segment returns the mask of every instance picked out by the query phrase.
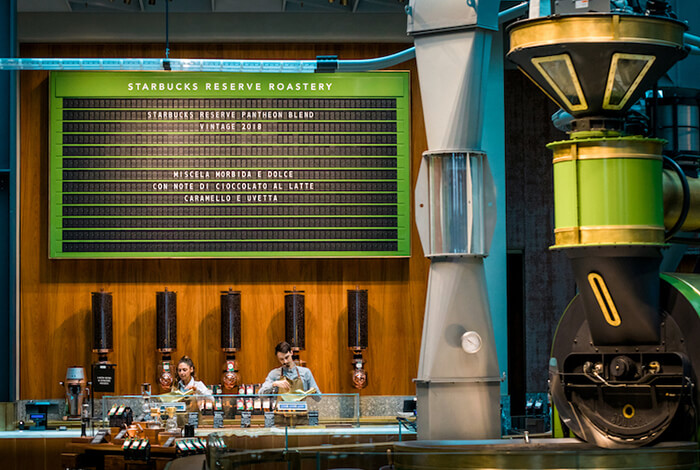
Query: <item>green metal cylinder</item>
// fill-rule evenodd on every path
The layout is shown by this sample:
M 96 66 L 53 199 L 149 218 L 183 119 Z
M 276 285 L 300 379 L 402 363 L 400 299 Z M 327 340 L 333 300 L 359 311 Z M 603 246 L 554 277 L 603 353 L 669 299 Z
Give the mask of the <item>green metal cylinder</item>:
M 662 148 L 664 140 L 633 137 L 577 139 L 550 143 L 547 147 L 553 150 L 555 214 L 555 248 L 609 245 L 660 245 L 664 243 L 662 167 Z

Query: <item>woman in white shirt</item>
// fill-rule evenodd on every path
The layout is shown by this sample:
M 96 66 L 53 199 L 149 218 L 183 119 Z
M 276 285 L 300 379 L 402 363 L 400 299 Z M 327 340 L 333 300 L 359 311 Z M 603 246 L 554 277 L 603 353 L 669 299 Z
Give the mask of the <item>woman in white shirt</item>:
M 177 371 L 179 379 L 177 383 L 177 387 L 182 393 L 192 389 L 195 395 L 207 395 L 211 396 L 212 394 L 211 390 L 201 381 L 195 380 L 195 368 L 192 359 L 187 356 L 183 356 L 178 362 Z

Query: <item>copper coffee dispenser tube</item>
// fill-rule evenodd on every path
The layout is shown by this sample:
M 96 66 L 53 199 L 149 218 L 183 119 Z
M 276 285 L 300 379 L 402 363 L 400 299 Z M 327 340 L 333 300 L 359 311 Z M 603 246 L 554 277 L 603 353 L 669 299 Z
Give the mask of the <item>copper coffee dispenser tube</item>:
M 241 346 L 241 296 L 240 291 L 234 291 L 230 289 L 227 291 L 223 291 L 221 297 L 221 348 L 226 352 L 236 352 Z
M 240 382 L 235 354 L 241 347 L 241 296 L 240 291 L 233 291 L 230 287 L 229 290 L 221 292 L 220 306 L 221 304 L 221 348 L 227 354 L 222 377 L 222 386 L 224 393 L 234 393 Z
M 353 366 L 352 375 L 353 387 L 360 389 L 366 387 L 367 383 L 367 373 L 365 367 L 366 362 L 362 356 L 362 351 L 368 347 L 368 291 L 359 289 L 359 285 L 355 290 L 347 290 L 347 297 L 348 321 L 348 347 L 353 351 L 353 358 L 352 362 Z
M 368 318 L 368 291 L 357 289 L 347 291 L 348 321 L 348 347 L 352 349 L 366 349 L 368 346 L 368 330 L 367 326 Z
M 162 358 L 158 368 L 159 374 L 158 381 L 163 391 L 169 392 L 174 382 L 174 376 L 171 367 L 171 358 L 170 353 L 177 348 L 177 316 L 176 293 L 165 288 L 164 291 L 156 293 L 157 336 L 156 341 L 157 350 L 162 353 Z
M 170 291 L 169 292 L 166 287 L 164 291 L 156 293 L 157 332 L 157 350 L 160 352 L 171 352 L 177 348 L 177 309 L 176 292 Z
M 99 354 L 99 361 L 103 362 L 107 360 L 106 354 L 113 351 L 112 307 L 112 293 L 101 291 L 99 292 L 92 292 L 92 307 L 93 329 L 93 352 Z
M 299 351 L 305 350 L 305 302 L 304 291 L 297 291 L 295 287 L 290 291 L 285 291 L 285 341 L 291 345 L 293 360 L 300 365 L 304 364 L 299 357 Z

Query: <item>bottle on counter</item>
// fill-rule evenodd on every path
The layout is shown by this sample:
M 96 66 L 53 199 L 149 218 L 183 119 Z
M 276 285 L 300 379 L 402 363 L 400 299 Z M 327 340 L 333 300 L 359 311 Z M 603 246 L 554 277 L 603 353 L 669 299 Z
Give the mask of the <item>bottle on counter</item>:
M 148 422 L 148 427 L 153 429 L 162 428 L 162 423 L 159 406 L 155 406 L 150 409 L 150 418 L 151 418 Z
M 177 424 L 176 413 L 176 409 L 173 407 L 168 407 L 167 410 L 168 418 L 166 422 L 165 429 L 166 432 L 173 432 L 175 433 L 179 431 Z

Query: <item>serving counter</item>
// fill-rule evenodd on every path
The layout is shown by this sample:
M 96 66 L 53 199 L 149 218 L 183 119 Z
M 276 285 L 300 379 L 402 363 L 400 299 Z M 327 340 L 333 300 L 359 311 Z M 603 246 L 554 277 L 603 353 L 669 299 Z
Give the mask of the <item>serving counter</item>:
M 265 422 L 263 411 L 254 405 L 248 420 L 240 418 L 243 410 L 237 410 L 238 395 L 213 395 L 211 410 L 199 411 L 186 410 L 177 412 L 178 432 L 166 432 L 164 426 L 156 427 L 148 421 L 150 417 L 146 410 L 159 409 L 165 414 L 170 405 L 156 397 L 130 396 L 105 397 L 95 402 L 94 411 L 95 417 L 86 431 L 87 437 L 80 437 L 82 431 L 70 426 L 80 426 L 78 422 L 58 421 L 49 416 L 49 427 L 66 427 L 66 429 L 36 430 L 9 430 L 0 432 L 0 455 L 8 456 L 12 468 L 25 468 L 25 462 L 32 462 L 31 468 L 44 469 L 95 468 L 113 469 L 132 468 L 163 469 L 168 462 L 179 457 L 205 452 L 213 434 L 226 450 L 286 449 L 333 445 L 346 445 L 414 440 L 415 434 L 407 414 L 403 412 L 405 400 L 413 401 L 413 397 L 393 396 L 361 397 L 357 394 L 327 394 L 307 399 L 307 410 L 318 415 L 316 425 L 307 425 L 308 421 L 278 415 L 275 424 Z M 120 427 L 110 427 L 110 412 L 116 408 L 132 409 L 133 421 Z M 185 451 L 178 449 L 178 442 L 186 440 L 182 435 L 185 424 L 197 423 L 188 429 L 193 439 L 203 446 L 201 450 Z M 129 440 L 138 440 L 148 447 L 147 455 L 128 455 L 124 445 Z M 17 421 L 24 421 L 28 428 L 34 424 L 20 409 L 25 403 L 19 402 L 15 404 Z M 92 442 L 100 429 L 108 431 L 100 443 Z M 214 411 L 218 411 L 219 417 L 215 426 Z

